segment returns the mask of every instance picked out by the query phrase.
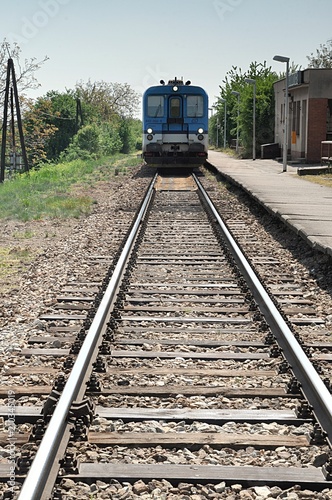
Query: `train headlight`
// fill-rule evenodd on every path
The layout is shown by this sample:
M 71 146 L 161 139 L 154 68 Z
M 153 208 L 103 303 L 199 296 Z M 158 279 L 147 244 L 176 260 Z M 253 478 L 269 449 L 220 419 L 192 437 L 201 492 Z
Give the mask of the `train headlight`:
M 147 138 L 149 141 L 153 140 L 153 135 L 152 134 L 148 134 L 147 137 Z
M 204 138 L 205 137 L 201 134 L 198 135 L 198 140 L 203 140 Z
M 178 91 L 178 87 L 177 86 L 173 86 L 173 91 L 176 92 Z
M 197 134 L 203 134 L 204 133 L 204 129 L 203 128 L 199 128 L 197 132 L 199 133 Z
M 148 128 L 147 131 L 148 134 L 152 134 L 153 133 L 153 129 L 152 128 Z

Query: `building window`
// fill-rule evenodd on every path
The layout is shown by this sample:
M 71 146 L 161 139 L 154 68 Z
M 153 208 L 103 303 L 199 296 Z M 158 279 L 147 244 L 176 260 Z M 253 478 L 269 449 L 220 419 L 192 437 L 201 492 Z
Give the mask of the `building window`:
M 150 95 L 152 96 L 148 96 L 148 117 L 155 118 L 163 117 L 164 115 L 164 98 L 165 97 L 156 95 L 156 96 Z
M 197 95 L 192 95 L 187 97 L 187 116 L 190 117 L 202 117 L 204 109 L 203 108 L 203 96 Z

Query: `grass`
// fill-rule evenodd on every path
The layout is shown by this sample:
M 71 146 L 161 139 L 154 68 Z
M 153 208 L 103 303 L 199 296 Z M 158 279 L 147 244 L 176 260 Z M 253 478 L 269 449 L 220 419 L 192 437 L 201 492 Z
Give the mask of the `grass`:
M 90 196 L 81 192 L 94 186 L 101 181 L 108 181 L 116 176 L 127 174 L 131 167 L 138 165 L 141 161 L 135 154 L 129 155 L 122 155 L 118 154 L 113 157 L 90 161 L 76 160 L 68 163 L 50 164 L 45 165 L 40 168 L 18 176 L 14 179 L 6 182 L 0 186 L 0 219 L 12 219 L 24 221 L 35 220 L 41 220 L 47 218 L 65 218 L 78 217 L 83 214 L 88 214 L 95 201 Z
M 22 232 L 17 232 L 13 233 L 13 237 L 17 239 L 23 240 L 25 239 L 29 239 L 34 237 L 34 232 L 30 230 L 25 230 Z
M 326 187 L 331 187 L 332 189 L 332 174 L 328 174 L 324 173 L 325 174 L 315 175 L 307 175 L 303 176 L 303 179 Z
M 18 247 L 6 247 L 0 246 L 0 292 L 7 291 L 11 289 L 16 286 L 14 281 L 10 278 L 13 276 L 23 267 L 24 267 L 32 260 L 34 256 L 32 252 L 27 249 L 23 249 Z
M 216 148 L 218 147 L 211 145 L 209 145 L 209 149 L 214 151 L 221 152 L 233 157 L 240 159 L 242 157 L 237 153 L 235 148 L 225 147 L 227 148 L 221 147 Z
M 77 160 L 69 163 L 47 164 L 37 170 L 33 170 L 25 174 L 18 175 L 0 185 L 0 219 L 26 222 L 36 220 L 77 218 L 90 212 L 96 202 L 88 192 L 100 182 L 106 182 L 112 180 L 116 183 L 123 175 L 128 175 L 135 166 L 142 162 L 135 154 L 129 155 L 117 155 L 93 161 L 87 161 Z M 28 226 L 23 225 L 21 229 L 13 233 L 0 247 L 0 295 L 4 295 L 19 286 L 19 282 L 16 277 L 36 257 L 36 251 L 29 247 L 23 248 L 24 243 L 36 237 L 33 230 Z M 46 232 L 45 238 L 56 236 Z

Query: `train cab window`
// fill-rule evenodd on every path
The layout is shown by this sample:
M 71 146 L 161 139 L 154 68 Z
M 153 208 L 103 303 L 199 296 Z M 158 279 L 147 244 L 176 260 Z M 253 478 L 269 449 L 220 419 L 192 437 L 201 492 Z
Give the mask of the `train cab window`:
M 170 99 L 170 118 L 180 118 L 181 116 L 181 101 L 179 97 L 174 97 Z
M 147 113 L 148 117 L 152 118 L 156 118 L 163 117 L 164 115 L 164 97 L 162 96 L 155 95 L 151 95 L 149 96 L 148 97 L 147 106 L 148 108 Z
M 202 117 L 204 113 L 204 107 L 203 96 L 199 95 L 189 95 L 191 96 L 187 96 L 187 116 L 190 117 Z

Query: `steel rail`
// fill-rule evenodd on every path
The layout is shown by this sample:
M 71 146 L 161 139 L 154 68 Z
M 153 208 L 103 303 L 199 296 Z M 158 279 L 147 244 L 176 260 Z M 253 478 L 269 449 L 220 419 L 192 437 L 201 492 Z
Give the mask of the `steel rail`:
M 326 434 L 331 447 L 332 441 L 332 396 L 312 364 L 304 352 L 263 286 L 224 223 L 205 190 L 195 175 L 193 174 L 194 179 L 201 193 L 213 214 L 220 227 L 226 239 L 226 243 L 243 275 L 259 307 L 283 351 L 284 355 L 292 369 L 296 377 L 301 384 L 303 393 L 312 407 L 315 416 Z
M 95 350 L 104 324 L 108 317 L 110 308 L 115 297 L 117 289 L 125 268 L 142 220 L 151 200 L 154 187 L 158 173 L 156 174 L 149 187 L 135 222 L 115 268 L 104 295 L 98 308 L 65 386 L 44 435 L 18 497 L 19 500 L 39 500 L 43 498 L 43 494 L 63 437 L 67 425 L 68 413 L 79 391 L 84 379 L 85 374 Z

